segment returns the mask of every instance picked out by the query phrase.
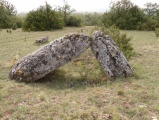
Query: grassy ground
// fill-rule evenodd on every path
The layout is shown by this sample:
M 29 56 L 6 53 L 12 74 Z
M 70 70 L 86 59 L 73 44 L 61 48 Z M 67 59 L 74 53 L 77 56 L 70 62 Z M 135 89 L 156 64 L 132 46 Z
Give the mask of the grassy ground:
M 0 31 L 0 119 L 3 120 L 9 119 L 10 120 L 72 120 L 105 120 L 109 119 L 116 120 L 150 120 L 155 118 L 159 118 L 159 68 L 158 70 L 159 62 L 158 55 L 159 57 L 159 38 L 156 37 L 154 32 L 125 31 L 121 32 L 133 37 L 132 44 L 137 54 L 132 59 L 130 63 L 135 70 L 134 76 L 130 78 L 126 79 L 121 78 L 113 81 L 111 80 L 107 80 L 101 71 L 98 64 L 90 50 L 88 50 L 78 58 L 57 70 L 52 72 L 52 73 L 36 83 L 26 83 L 14 81 L 10 81 L 8 78 L 8 73 L 12 65 L 16 63 L 20 58 L 44 45 L 34 45 L 35 40 L 45 35 L 49 35 L 49 41 L 71 32 L 80 32 L 82 31 L 89 34 L 92 27 L 84 27 L 82 28 L 66 28 L 63 30 L 40 32 L 23 32 L 19 29 L 8 34 L 5 30 Z

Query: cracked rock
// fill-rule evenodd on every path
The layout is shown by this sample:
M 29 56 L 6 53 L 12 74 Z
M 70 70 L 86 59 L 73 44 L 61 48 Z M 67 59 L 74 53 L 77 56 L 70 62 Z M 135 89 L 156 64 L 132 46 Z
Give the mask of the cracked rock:
M 95 31 L 93 34 L 93 40 L 91 45 L 91 49 L 96 58 L 101 66 L 106 75 L 110 78 L 113 77 L 115 78 L 121 76 L 119 75 L 124 75 L 122 76 L 126 77 L 130 76 L 133 72 L 133 70 L 129 64 L 127 60 L 123 54 L 119 49 L 114 42 L 108 35 L 104 35 L 101 31 Z
M 121 75 L 125 76 L 126 77 L 130 76 L 133 72 L 133 70 L 126 59 L 122 52 L 119 49 L 114 42 L 108 35 L 104 35 L 101 31 L 95 31 L 91 37 L 81 34 L 73 34 L 67 35 L 54 41 L 49 43 L 41 48 L 30 54 L 21 59 L 19 62 L 12 67 L 9 73 L 9 78 L 26 82 L 33 82 L 43 77 L 52 71 L 64 65 L 84 52 L 89 48 L 90 46 L 93 53 L 101 66 L 107 77 L 111 78 L 111 77 L 115 78 L 120 76 Z
M 89 36 L 81 34 L 70 34 L 72 35 L 67 35 L 52 42 L 46 45 L 34 52 L 28 55 L 23 58 L 16 64 L 12 67 L 9 74 L 9 78 L 27 82 L 33 82 L 43 77 L 52 71 L 62 66 L 78 56 L 84 52 L 90 46 L 91 42 L 91 40 Z

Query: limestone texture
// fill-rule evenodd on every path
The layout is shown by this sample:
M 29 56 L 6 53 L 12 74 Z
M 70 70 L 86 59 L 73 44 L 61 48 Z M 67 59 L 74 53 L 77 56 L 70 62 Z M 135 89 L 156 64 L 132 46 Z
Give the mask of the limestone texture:
M 91 42 L 91 40 L 89 36 L 81 34 L 70 34 L 58 39 L 53 41 L 54 42 L 49 43 L 36 51 L 28 55 L 23 58 L 16 64 L 12 67 L 9 73 L 9 78 L 26 82 L 33 82 L 43 77 L 52 71 L 62 66 L 78 56 L 84 52 L 90 46 Z
M 86 51 L 90 46 L 93 53 L 101 66 L 107 77 L 111 78 L 113 77 L 114 78 L 118 77 L 122 75 L 126 77 L 130 76 L 133 72 L 133 70 L 126 59 L 122 52 L 119 49 L 114 42 L 108 35 L 104 35 L 101 31 L 95 31 L 91 37 L 87 35 L 81 34 L 73 34 L 67 35 L 51 42 L 41 48 L 30 54 L 21 59 L 19 62 L 12 67 L 9 73 L 9 78 L 26 82 L 33 82 L 43 77 L 52 71 L 64 65 L 81 54 L 85 51 Z
M 91 49 L 96 58 L 100 64 L 103 70 L 107 76 L 107 77 L 111 78 L 111 77 L 115 78 L 121 76 L 122 74 L 125 78 L 126 77 L 130 76 L 133 72 L 133 70 L 129 64 L 127 60 L 123 54 L 119 49 L 114 42 L 109 36 L 110 35 L 105 35 L 100 31 L 95 31 L 93 34 L 93 40 L 91 45 Z

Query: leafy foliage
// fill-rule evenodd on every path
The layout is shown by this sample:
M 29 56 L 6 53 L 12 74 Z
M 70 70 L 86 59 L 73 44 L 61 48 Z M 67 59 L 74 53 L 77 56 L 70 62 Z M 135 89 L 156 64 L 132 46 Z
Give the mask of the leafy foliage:
M 148 17 L 145 23 L 141 24 L 138 25 L 139 29 L 139 30 L 143 30 L 152 31 L 153 30 L 154 32 L 155 28 L 159 27 L 159 21 L 157 19 L 159 18 L 149 17 Z
M 14 22 L 16 19 L 16 10 L 14 6 L 8 2 L 4 0 L 0 0 L 0 28 L 11 28 L 14 23 Z
M 156 28 L 155 31 L 157 37 L 159 37 L 159 28 Z
M 102 21 L 102 24 L 106 27 L 115 26 L 119 28 L 119 29 L 128 30 L 154 30 L 159 27 L 159 5 L 156 3 L 149 3 L 145 4 L 145 8 L 143 9 L 139 8 L 138 6 L 133 4 L 130 0 L 119 0 L 121 1 L 113 2 L 111 3 L 110 7 L 110 11 L 104 13 L 104 14 L 101 21 Z
M 19 15 L 20 16 L 16 16 L 16 20 L 15 23 L 17 27 L 18 28 L 22 28 L 22 27 L 24 23 L 24 17 Z
M 66 23 L 66 26 L 73 26 L 77 27 L 81 26 L 81 19 L 78 18 L 74 16 L 70 16 Z
M 63 18 L 64 22 L 67 27 L 68 23 L 67 25 L 68 21 L 68 20 L 71 14 L 71 13 L 75 12 L 75 9 L 72 9 L 70 5 L 68 4 L 67 0 L 63 0 L 64 5 L 62 7 L 58 7 L 57 10 Z M 72 19 L 72 18 L 71 17 L 71 19 Z
M 15 24 L 17 23 L 13 24 L 12 29 L 15 30 L 17 29 L 17 24 Z
M 146 16 L 147 20 L 145 24 L 143 24 L 145 25 L 141 27 L 145 30 L 156 30 L 154 29 L 159 27 L 159 5 L 156 3 L 148 3 L 146 4 L 145 5 L 144 12 Z
M 14 6 L 15 5 L 13 5 L 7 1 L 5 0 L 0 0 L 0 5 L 4 7 L 8 14 L 9 15 L 16 15 L 17 11 Z
M 37 10 L 29 12 L 26 17 L 23 28 L 23 30 L 30 31 L 28 30 L 35 31 L 40 31 L 49 30 L 56 29 L 60 29 L 62 28 L 64 24 L 63 25 L 63 21 L 59 14 L 54 10 L 53 11 L 50 5 L 46 3 L 45 6 L 40 6 Z
M 123 0 L 116 2 L 112 2 L 111 7 L 109 12 L 107 12 L 103 15 L 102 22 L 105 27 L 106 27 L 114 25 L 120 29 L 124 29 L 131 30 L 137 29 L 138 25 L 139 24 L 143 23 L 145 20 L 144 16 L 144 12 L 137 6 L 132 3 L 128 0 Z
M 145 4 L 145 6 L 144 11 L 147 16 L 155 16 L 159 15 L 159 5 L 156 3 L 151 3 L 149 2 Z

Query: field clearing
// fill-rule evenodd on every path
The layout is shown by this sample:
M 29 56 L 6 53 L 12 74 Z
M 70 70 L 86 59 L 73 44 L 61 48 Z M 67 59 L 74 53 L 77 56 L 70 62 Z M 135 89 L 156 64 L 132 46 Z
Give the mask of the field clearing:
M 4 30 L 0 31 L 0 119 L 3 120 L 112 120 L 153 120 L 153 118 L 159 118 L 159 42 L 159 38 L 156 37 L 154 32 L 132 31 L 121 31 L 121 32 L 133 37 L 131 42 L 134 48 L 136 55 L 129 61 L 135 71 L 134 75 L 129 78 L 121 78 L 114 80 L 108 80 L 103 74 L 97 62 L 89 49 L 78 58 L 43 78 L 43 82 L 41 81 L 34 83 L 27 83 L 15 81 L 10 81 L 8 78 L 8 74 L 11 66 L 24 56 L 34 51 L 44 45 L 34 45 L 35 40 L 43 36 L 49 36 L 49 41 L 56 39 L 69 33 L 82 31 L 86 34 L 90 34 L 93 28 L 93 27 L 72 28 L 65 28 L 62 30 L 39 32 L 24 32 L 19 29 L 8 33 Z

